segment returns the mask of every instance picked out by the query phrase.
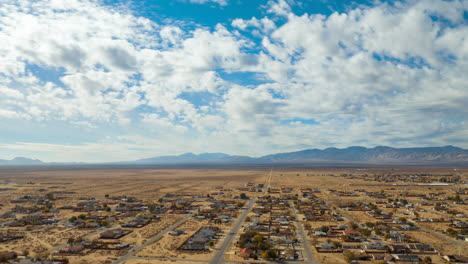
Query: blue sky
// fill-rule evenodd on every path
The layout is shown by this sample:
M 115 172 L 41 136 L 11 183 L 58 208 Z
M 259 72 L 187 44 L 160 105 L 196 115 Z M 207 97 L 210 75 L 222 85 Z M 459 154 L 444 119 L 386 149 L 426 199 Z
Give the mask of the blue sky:
M 0 70 L 0 160 L 23 156 L 50 161 L 75 161 L 100 162 L 137 159 L 170 154 L 214 152 L 254 156 L 310 148 L 387 145 L 401 147 L 453 145 L 468 148 L 468 79 L 465 74 L 468 70 L 468 0 L 350 1 L 310 1 L 288 0 L 261 1 L 233 0 L 183 0 L 133 1 L 83 0 L 25 1 L 7 0 L 0 3 L 0 52 L 2 59 Z
M 200 1 L 201 3 L 197 3 L 197 1 L 181 0 L 177 1 L 165 0 L 145 0 L 141 1 L 134 1 L 129 3 L 129 1 L 104 1 L 109 5 L 119 6 L 123 5 L 128 7 L 138 14 L 149 18 L 154 21 L 161 22 L 165 20 L 173 20 L 182 21 L 185 23 L 194 23 L 200 25 L 212 27 L 219 23 L 224 23 L 228 24 L 233 20 L 238 18 L 247 19 L 254 17 L 261 17 L 266 16 L 270 0 L 227 0 L 225 4 L 220 4 L 216 1 Z M 335 11 L 341 12 L 350 7 L 362 4 L 369 4 L 371 1 L 313 1 L 288 2 L 294 13 L 300 15 L 307 13 L 318 13 L 328 15 Z

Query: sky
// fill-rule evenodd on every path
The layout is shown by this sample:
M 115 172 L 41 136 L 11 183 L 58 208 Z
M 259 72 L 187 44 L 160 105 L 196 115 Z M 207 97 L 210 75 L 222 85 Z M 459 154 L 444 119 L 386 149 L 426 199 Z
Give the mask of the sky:
M 91 162 L 125 161 L 162 155 L 214 152 L 255 156 L 313 148 L 364 146 L 418 147 L 452 145 L 468 149 L 468 0 L 374 1 L 291 0 L 29 0 L 1 0 L 0 9 L 0 159 L 9 159 L 20 156 L 58 162 L 74 161 Z

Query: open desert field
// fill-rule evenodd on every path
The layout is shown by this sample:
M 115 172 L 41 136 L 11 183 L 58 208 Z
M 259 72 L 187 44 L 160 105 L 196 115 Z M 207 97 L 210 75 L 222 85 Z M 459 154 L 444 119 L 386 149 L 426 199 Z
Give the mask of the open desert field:
M 10 191 L 1 191 L 0 195 L 27 194 L 55 191 L 62 191 L 73 192 L 68 197 L 74 196 L 78 197 L 83 196 L 102 197 L 106 194 L 134 196 L 141 198 L 156 198 L 165 193 L 204 193 L 217 186 L 229 188 L 235 187 L 245 182 L 253 181 L 261 182 L 269 168 L 263 169 L 247 169 L 243 170 L 225 169 L 135 169 L 131 168 L 115 169 L 79 169 L 67 168 L 63 170 L 59 168 L 49 170 L 45 169 L 36 170 L 32 169 L 20 170 L 10 170 L 0 169 L 0 188 L 14 188 Z
M 12 252 L 31 261 L 45 259 L 73 263 L 220 263 L 226 261 L 252 260 L 267 262 L 280 259 L 309 263 L 346 263 L 347 252 L 373 244 L 385 246 L 384 254 L 397 245 L 423 245 L 435 261 L 441 261 L 444 255 L 463 256 L 468 250 L 468 242 L 464 241 L 468 216 L 466 179 L 468 170 L 436 167 L 359 167 L 355 168 L 335 167 L 267 167 L 237 169 L 227 168 L 69 168 L 65 167 L 43 168 L 26 167 L 22 168 L 4 168 L 0 170 L 0 252 Z M 356 253 L 366 263 L 377 263 L 379 258 L 373 251 L 364 255 Z M 240 242 L 249 231 L 259 235 L 255 241 Z M 279 255 L 268 257 L 262 253 L 272 249 Z M 422 260 L 425 255 L 413 250 Z M 257 242 L 263 245 L 257 248 Z

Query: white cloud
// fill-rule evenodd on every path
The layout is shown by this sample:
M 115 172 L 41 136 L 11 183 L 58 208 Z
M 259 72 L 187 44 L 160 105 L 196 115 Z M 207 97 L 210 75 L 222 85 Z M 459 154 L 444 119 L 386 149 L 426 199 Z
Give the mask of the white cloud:
M 277 1 L 269 1 L 269 7 L 268 12 L 271 13 L 276 14 L 274 15 L 285 16 L 292 15 L 291 13 L 291 9 L 288 3 L 284 0 L 279 0 Z
M 12 98 L 20 99 L 24 97 L 24 96 L 20 91 L 3 86 L 0 86 L 0 95 L 7 97 Z
M 304 106 L 306 112 L 318 112 L 366 115 L 364 111 L 371 107 L 383 107 L 400 102 L 402 98 L 421 99 L 427 104 L 431 104 L 429 99 L 420 97 L 421 93 L 434 95 L 434 91 L 440 91 L 441 85 L 447 86 L 451 81 L 438 73 L 442 72 L 451 73 L 467 67 L 463 62 L 465 54 L 457 54 L 458 61 L 454 64 L 446 62 L 446 58 L 440 57 L 446 52 L 449 45 L 437 46 L 433 44 L 443 40 L 445 35 L 465 27 L 461 24 L 454 28 L 443 28 L 428 16 L 429 10 L 436 10 L 431 4 L 439 1 L 427 1 L 426 5 L 418 4 L 414 5 L 408 4 L 395 8 L 383 5 L 363 10 L 353 10 L 346 14 L 335 13 L 328 17 L 320 16 L 295 16 L 288 13 L 288 22 L 273 33 L 270 38 L 265 38 L 262 43 L 272 57 L 284 61 L 288 68 L 280 71 L 284 74 L 291 72 L 289 78 L 304 85 L 290 85 L 283 91 L 288 94 L 289 102 Z M 405 65 L 407 60 L 420 58 L 430 65 L 420 68 Z M 445 5 L 447 12 L 443 14 L 463 14 L 463 9 L 458 9 L 459 5 Z M 458 97 L 467 92 L 465 88 L 459 83 L 451 88 Z M 374 55 L 394 57 L 394 62 L 377 60 Z M 262 65 L 268 73 L 277 73 L 268 62 Z M 432 83 L 422 81 L 430 79 Z M 281 82 L 283 78 L 275 78 Z M 412 105 L 405 105 L 407 109 Z
M 169 45 L 176 45 L 180 43 L 183 39 L 183 33 L 184 33 L 180 28 L 176 26 L 175 26 L 170 25 L 162 27 L 162 28 L 159 33 L 161 37 L 166 44 L 166 46 Z
M 57 161 L 68 162 L 76 161 L 93 162 L 98 161 L 102 162 L 121 161 L 126 161 L 130 158 L 142 158 L 151 153 L 152 150 L 142 145 L 120 142 L 113 142 L 110 140 L 105 140 L 95 143 L 85 143 L 77 145 L 53 144 L 29 142 L 18 142 L 14 144 L 6 144 L 0 145 L 0 147 L 7 150 L 12 153 L 32 153 L 32 155 L 45 157 L 44 162 L 53 162 Z M 15 156 L 11 156 L 8 158 L 12 158 Z
M 90 0 L 43 1 L 1 1 L 0 14 L 0 119 L 49 120 L 79 125 L 92 129 L 110 125 L 116 131 L 112 136 L 130 137 L 139 143 L 122 147 L 166 148 L 183 152 L 185 146 L 192 146 L 186 152 L 221 151 L 256 155 L 305 147 L 391 144 L 393 146 L 453 144 L 467 147 L 468 81 L 468 29 L 462 13 L 467 11 L 467 1 L 441 1 L 441 0 L 407 1 L 391 5 L 379 2 L 369 7 L 360 6 L 344 13 L 295 15 L 286 1 L 268 2 L 267 17 L 233 20 L 230 25 L 219 24 L 211 29 L 196 26 L 189 30 L 180 25 L 158 24 L 122 8 L 104 6 L 100 2 Z M 244 75 L 233 81 L 225 76 L 230 74 L 263 75 L 265 83 L 233 84 L 242 83 Z M 93 146 L 75 148 L 75 153 L 96 148 L 93 144 L 102 144 L 110 149 L 107 142 L 85 143 Z M 226 5 L 227 1 L 197 0 L 198 3 L 214 3 Z M 122 155 L 139 154 L 151 152 L 124 152 Z M 317 123 L 312 125 L 299 120 L 315 120 Z M 50 151 L 60 150 L 51 146 Z
M 17 113 L 17 112 L 5 109 L 0 109 L 0 117 L 5 118 L 21 118 L 21 114 Z
M 258 19 L 254 17 L 249 20 L 242 19 L 238 18 L 233 20 L 231 23 L 232 26 L 240 29 L 241 30 L 245 30 L 249 27 L 256 28 L 260 29 L 262 33 L 268 33 L 275 29 L 277 27 L 276 26 L 272 20 L 266 17 L 259 19 Z
M 191 3 L 199 4 L 203 4 L 214 3 L 221 5 L 219 6 L 224 6 L 228 4 L 228 1 L 226 0 L 186 0 L 189 1 Z

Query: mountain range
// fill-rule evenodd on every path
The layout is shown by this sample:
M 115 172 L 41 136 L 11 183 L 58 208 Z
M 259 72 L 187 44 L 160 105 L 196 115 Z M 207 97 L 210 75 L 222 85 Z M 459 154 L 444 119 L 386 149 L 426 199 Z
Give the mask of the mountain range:
M 33 159 L 22 157 L 16 157 L 15 159 L 9 160 L 0 159 L 0 165 L 42 165 L 45 163 L 37 159 Z
M 257 164 L 292 163 L 361 163 L 384 164 L 396 163 L 400 164 L 419 163 L 468 163 L 468 150 L 452 146 L 436 147 L 408 148 L 396 148 L 381 146 L 369 148 L 355 146 L 342 149 L 335 148 L 319 149 L 310 149 L 299 151 L 273 154 L 255 158 L 244 156 L 233 156 L 222 153 L 205 153 L 198 155 L 192 153 L 188 153 L 177 156 L 164 156 L 137 160 L 130 163 L 136 164 L 172 164 L 205 163 L 234 164 L 244 163 Z
M 388 164 L 446 164 L 459 163 L 468 164 L 468 150 L 452 146 L 436 147 L 406 148 L 396 148 L 381 146 L 370 148 L 355 146 L 341 149 L 337 148 L 317 149 L 310 149 L 299 151 L 273 154 L 255 158 L 246 156 L 235 156 L 222 153 L 207 153 L 199 154 L 187 153 L 175 156 L 160 156 L 151 158 L 129 161 L 112 163 L 112 164 L 131 165 L 159 165 L 170 164 L 174 165 L 193 164 L 287 164 L 302 164 L 311 163 L 315 164 L 326 163 Z M 0 160 L 0 165 L 56 165 L 62 163 L 45 163 L 39 160 L 24 158 L 16 158 L 12 160 Z

